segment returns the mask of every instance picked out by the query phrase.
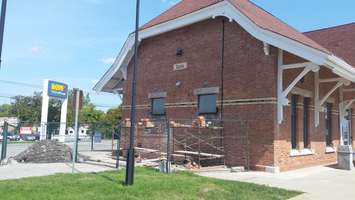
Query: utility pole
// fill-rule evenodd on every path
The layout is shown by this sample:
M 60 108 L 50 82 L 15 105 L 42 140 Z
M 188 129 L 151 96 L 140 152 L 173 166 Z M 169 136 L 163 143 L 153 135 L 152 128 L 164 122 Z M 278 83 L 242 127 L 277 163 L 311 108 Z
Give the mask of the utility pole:
M 1 12 L 0 25 L 0 67 L 1 69 L 2 57 L 2 52 L 3 44 L 4 34 L 5 22 L 6 10 L 7 4 L 7 0 L 2 0 Z
M 134 142 L 135 138 L 136 116 L 136 81 L 137 77 L 138 57 L 138 46 L 139 22 L 140 4 L 140 0 L 136 0 L 136 17 L 135 34 L 134 55 L 132 86 L 131 107 L 130 119 L 131 123 L 130 130 L 129 149 L 127 153 L 126 170 L 125 185 L 130 186 L 128 185 L 133 185 L 134 179 L 134 171 L 135 159 Z

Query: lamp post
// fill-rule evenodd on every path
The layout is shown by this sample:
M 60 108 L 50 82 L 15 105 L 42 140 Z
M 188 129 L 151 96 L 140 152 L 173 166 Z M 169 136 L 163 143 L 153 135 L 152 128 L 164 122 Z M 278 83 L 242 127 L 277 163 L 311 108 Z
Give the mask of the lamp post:
M 6 10 L 7 4 L 7 0 L 2 0 L 1 12 L 0 25 L 0 69 L 1 67 L 2 59 L 1 61 L 2 55 L 2 50 L 3 44 L 4 32 L 5 22 Z
M 134 179 L 134 171 L 135 159 L 134 142 L 135 138 L 136 116 L 136 81 L 137 77 L 138 57 L 138 45 L 139 23 L 140 1 L 141 0 L 137 0 L 136 3 L 136 14 L 135 35 L 134 54 L 133 69 L 132 86 L 131 105 L 130 122 L 131 120 L 129 143 L 129 148 L 127 153 L 126 170 L 125 185 L 133 185 Z

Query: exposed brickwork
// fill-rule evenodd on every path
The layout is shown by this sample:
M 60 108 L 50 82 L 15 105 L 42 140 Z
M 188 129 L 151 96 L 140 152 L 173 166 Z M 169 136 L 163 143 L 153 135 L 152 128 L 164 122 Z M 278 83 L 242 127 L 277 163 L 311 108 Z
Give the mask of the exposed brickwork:
M 336 160 L 336 153 L 326 153 L 325 134 L 325 117 L 324 112 L 320 112 L 320 125 L 316 128 L 314 124 L 314 73 L 309 73 L 303 80 L 295 86 L 312 92 L 312 96 L 310 104 L 309 123 L 310 149 L 314 151 L 313 155 L 298 156 L 292 157 L 290 156 L 291 148 L 291 110 L 290 106 L 286 106 L 284 110 L 284 121 L 276 132 L 275 143 L 275 166 L 281 167 L 281 170 L 287 170 L 300 168 L 309 166 L 334 163 Z M 339 103 L 338 98 L 338 90 L 331 95 L 331 99 L 334 100 L 333 105 L 332 132 L 332 137 L 335 150 L 339 142 L 339 124 L 338 107 Z M 304 149 L 303 138 L 303 96 L 298 96 L 298 110 L 297 114 L 298 118 L 297 131 L 298 150 Z M 300 72 L 302 70 L 287 70 L 284 74 L 284 86 L 287 86 Z M 320 98 L 322 98 L 331 88 L 335 83 L 326 83 L 320 85 Z M 305 61 L 287 53 L 285 56 L 285 63 L 289 64 Z M 320 72 L 320 78 L 329 78 L 336 77 L 330 71 L 324 68 L 321 68 Z
M 205 87 L 221 87 L 222 26 L 222 17 L 214 20 L 208 20 L 154 37 L 142 41 L 139 50 L 139 66 L 137 98 L 137 105 L 147 105 L 137 110 L 138 120 L 145 117 L 153 118 L 150 113 L 148 93 L 155 92 L 167 92 L 166 103 L 174 103 L 193 102 L 184 107 L 166 107 L 167 117 L 171 119 L 195 119 L 197 115 L 197 96 L 193 94 L 194 89 Z M 244 151 L 248 150 L 250 168 L 262 169 L 266 166 L 276 166 L 284 170 L 296 169 L 302 167 L 334 162 L 336 158 L 335 153 L 325 154 L 325 136 L 324 114 L 320 114 L 320 124 L 318 128 L 314 128 L 313 118 L 314 118 L 313 110 L 310 111 L 310 132 L 311 148 L 315 151 L 315 155 L 290 157 L 291 146 L 290 121 L 290 107 L 286 106 L 284 115 L 286 120 L 279 126 L 276 119 L 276 102 L 267 103 L 259 101 L 253 104 L 225 105 L 223 116 L 225 120 L 233 120 L 237 123 L 225 124 L 225 144 L 226 164 L 233 166 L 242 164 L 246 155 Z M 224 100 L 263 98 L 276 98 L 277 56 L 277 48 L 271 47 L 270 57 L 264 54 L 262 42 L 257 40 L 235 23 L 225 22 L 224 83 Z M 338 99 L 338 91 L 331 96 L 334 100 L 333 131 L 333 144 L 337 145 L 339 138 L 339 128 L 337 111 Z M 128 78 L 124 83 L 124 93 L 123 106 L 129 106 L 132 71 L 132 67 L 128 67 Z M 297 87 L 314 91 L 314 84 L 313 73 L 309 73 Z M 299 149 L 303 149 L 302 106 L 299 105 L 298 133 Z M 290 70 L 285 74 L 284 83 L 285 87 L 298 74 L 300 70 Z M 187 70 L 173 71 L 173 64 L 188 62 Z M 286 63 L 299 62 L 303 60 L 286 53 L 285 58 Z M 321 88 L 321 97 L 331 88 L 332 84 L 324 84 Z M 335 76 L 329 71 L 322 69 L 320 73 L 322 78 Z M 184 51 L 183 56 L 176 56 L 176 49 L 181 47 Z M 238 135 L 247 138 L 248 143 L 243 143 L 238 140 Z M 123 114 L 125 118 L 129 117 L 129 109 L 124 109 Z M 220 113 L 208 117 L 218 119 Z M 148 143 L 155 145 L 156 140 L 151 139 Z M 176 86 L 177 81 L 181 82 L 181 86 Z M 315 104 L 312 97 L 311 105 Z M 217 99 L 221 100 L 221 93 Z M 126 135 L 123 142 L 127 141 Z

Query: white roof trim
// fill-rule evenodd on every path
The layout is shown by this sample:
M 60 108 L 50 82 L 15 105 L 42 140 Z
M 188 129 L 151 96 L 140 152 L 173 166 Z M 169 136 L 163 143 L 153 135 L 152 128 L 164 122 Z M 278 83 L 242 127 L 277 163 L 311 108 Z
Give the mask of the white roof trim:
M 329 56 L 328 57 L 326 63 L 327 66 L 331 68 L 334 73 L 340 76 L 345 78 L 350 81 L 355 82 L 355 71 L 354 67 L 350 65 L 343 60 L 338 57 L 334 56 L 335 55 L 331 55 Z
M 107 72 L 106 72 L 93 88 L 96 91 L 102 91 L 102 90 L 109 80 L 116 74 L 118 70 L 121 70 L 122 74 L 122 79 L 126 79 L 127 71 L 127 67 L 132 56 L 133 55 L 129 56 L 129 52 L 133 50 L 132 49 L 134 45 L 134 34 L 130 34 L 124 44 L 120 52 L 116 58 L 114 62 Z
M 333 55 L 329 55 L 326 53 L 319 50 L 303 44 L 299 42 L 268 30 L 262 28 L 257 25 L 246 16 L 233 5 L 227 1 L 224 1 L 183 16 L 154 26 L 140 31 L 139 41 L 151 37 L 201 21 L 218 16 L 225 16 L 230 19 L 232 19 L 258 40 L 262 41 L 279 48 L 319 65 L 327 66 L 332 69 L 334 73 L 355 83 L 355 69 L 351 66 L 341 59 Z M 134 39 L 134 34 L 130 34 L 121 51 L 117 57 L 114 64 L 111 67 L 94 87 L 94 91 L 101 91 L 111 78 L 116 74 L 119 69 L 122 73 L 122 80 L 126 79 L 127 73 L 127 67 L 133 55 Z

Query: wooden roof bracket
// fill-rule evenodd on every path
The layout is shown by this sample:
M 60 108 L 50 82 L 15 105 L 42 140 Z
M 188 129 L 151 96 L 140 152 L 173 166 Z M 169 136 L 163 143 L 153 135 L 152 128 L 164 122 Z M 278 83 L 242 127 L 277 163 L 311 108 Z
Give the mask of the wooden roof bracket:
M 339 126 L 340 130 L 339 128 L 341 134 L 340 135 L 340 144 L 344 145 L 344 139 L 342 127 L 342 119 L 343 121 L 345 117 L 348 109 L 350 108 L 355 101 L 355 98 L 346 100 L 344 100 L 343 93 L 348 92 L 355 92 L 355 88 L 344 89 L 342 86 L 340 89 L 339 87 L 340 92 L 340 96 L 339 111 L 339 122 L 340 120 Z
M 263 41 L 263 46 L 264 54 L 267 56 L 271 55 L 270 54 L 270 45 L 268 43 L 264 42 Z
M 315 127 L 318 127 L 319 125 L 319 113 L 324 110 L 324 109 L 323 105 L 332 94 L 339 88 L 344 85 L 346 86 L 350 85 L 351 82 L 349 80 L 342 78 L 319 79 L 319 72 L 317 72 L 316 71 L 314 80 L 315 82 L 315 97 L 314 101 L 315 105 L 315 118 L 314 123 Z M 330 83 L 332 82 L 336 82 L 336 84 L 328 91 L 324 97 L 320 98 L 319 93 L 320 84 L 323 83 Z
M 287 98 L 288 95 L 300 80 L 305 77 L 308 73 L 312 71 L 314 72 L 318 72 L 320 68 L 319 66 L 314 64 L 310 62 L 299 63 L 286 65 L 283 64 L 283 50 L 279 49 L 278 60 L 278 65 L 277 86 L 277 96 L 278 94 L 277 101 L 278 123 L 281 124 L 283 120 L 283 106 L 287 105 L 289 104 L 289 100 Z M 297 68 L 303 68 L 303 71 L 289 84 L 285 90 L 283 88 L 283 71 L 286 70 L 292 69 L 296 69 Z

